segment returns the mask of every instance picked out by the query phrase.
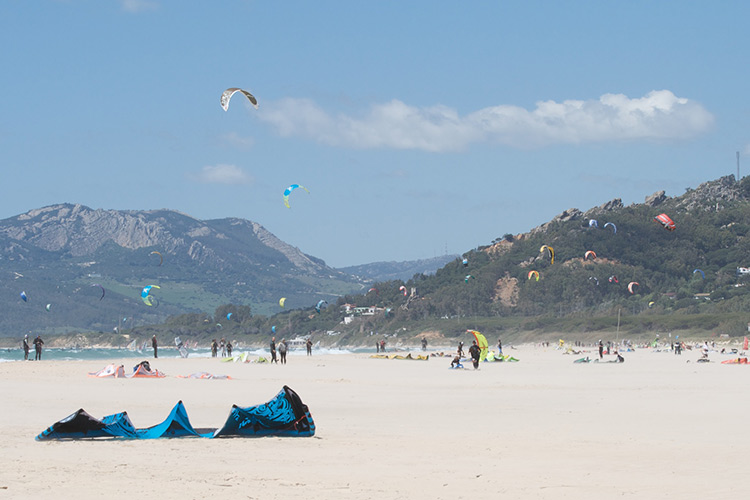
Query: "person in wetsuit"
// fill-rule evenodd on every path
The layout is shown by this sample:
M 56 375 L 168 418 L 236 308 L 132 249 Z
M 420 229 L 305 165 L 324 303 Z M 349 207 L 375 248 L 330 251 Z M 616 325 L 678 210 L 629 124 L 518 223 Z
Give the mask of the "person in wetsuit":
M 479 368 L 480 350 L 475 339 L 472 344 L 472 345 L 469 349 L 469 353 L 472 359 L 472 362 L 475 370 Z
M 272 339 L 270 343 L 271 361 L 273 363 L 278 363 L 278 361 L 276 355 L 276 350 L 275 337 L 272 337 Z

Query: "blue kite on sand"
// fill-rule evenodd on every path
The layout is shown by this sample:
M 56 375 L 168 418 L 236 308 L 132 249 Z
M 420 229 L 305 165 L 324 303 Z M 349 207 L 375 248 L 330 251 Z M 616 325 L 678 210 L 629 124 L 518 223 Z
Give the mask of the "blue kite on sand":
M 100 420 L 93 417 L 82 409 L 55 423 L 37 436 L 35 440 L 107 438 L 144 439 L 191 437 L 216 438 L 221 437 L 260 437 L 265 436 L 310 437 L 315 434 L 315 424 L 307 406 L 293 390 L 286 386 L 271 400 L 263 404 L 243 408 L 233 405 L 228 418 L 223 427 L 216 429 L 195 429 L 190 422 L 182 401 L 178 402 L 164 421 L 151 427 L 139 429 L 132 424 L 126 412 L 106 416 Z

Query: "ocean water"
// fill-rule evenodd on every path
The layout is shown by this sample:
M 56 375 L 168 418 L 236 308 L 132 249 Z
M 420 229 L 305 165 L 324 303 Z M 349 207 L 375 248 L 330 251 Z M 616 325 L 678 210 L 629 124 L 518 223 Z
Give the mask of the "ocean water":
M 144 360 L 153 359 L 153 349 L 148 349 L 141 351 L 131 351 L 127 349 L 111 348 L 44 348 L 42 354 L 42 360 L 60 361 L 105 360 L 121 359 Z M 0 350 L 0 362 L 23 361 L 23 350 L 19 348 L 5 348 Z M 334 354 L 347 354 L 353 352 L 374 352 L 374 349 L 356 349 L 352 350 L 331 348 L 313 348 L 313 355 Z M 263 356 L 270 359 L 270 352 L 266 349 L 235 349 L 232 354 L 237 355 L 247 351 L 251 357 Z M 212 356 L 209 348 L 188 349 L 188 358 L 208 358 Z M 180 354 L 175 348 L 165 347 L 160 347 L 158 353 L 160 358 L 181 358 Z M 307 351 L 295 349 L 288 352 L 288 356 L 305 356 Z M 28 355 L 33 361 L 35 354 L 33 347 Z

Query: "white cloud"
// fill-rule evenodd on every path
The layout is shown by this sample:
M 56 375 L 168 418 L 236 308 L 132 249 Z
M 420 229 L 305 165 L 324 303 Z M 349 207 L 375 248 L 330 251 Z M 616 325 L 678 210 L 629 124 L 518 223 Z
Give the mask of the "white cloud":
M 238 167 L 234 165 L 222 164 L 211 166 L 204 166 L 199 173 L 189 174 L 190 178 L 198 182 L 216 184 L 248 184 L 252 182 L 253 178 Z
M 286 99 L 266 105 L 259 117 L 275 127 L 281 135 L 306 137 L 328 145 L 361 148 L 413 149 L 436 152 L 463 150 L 474 143 L 499 143 L 521 148 L 541 147 L 553 144 L 583 144 L 587 143 L 646 140 L 681 140 L 691 138 L 708 130 L 713 125 L 714 117 L 699 103 L 676 96 L 668 90 L 652 91 L 640 98 L 629 98 L 622 94 L 607 94 L 593 100 L 540 101 L 533 110 L 509 105 L 500 105 L 481 109 L 461 117 L 455 109 L 441 105 L 423 108 L 408 105 L 398 100 L 372 106 L 368 113 L 360 117 L 328 114 L 310 99 Z
M 156 2 L 148 0 L 120 0 L 120 3 L 124 11 L 132 13 L 136 13 L 156 9 L 158 5 Z

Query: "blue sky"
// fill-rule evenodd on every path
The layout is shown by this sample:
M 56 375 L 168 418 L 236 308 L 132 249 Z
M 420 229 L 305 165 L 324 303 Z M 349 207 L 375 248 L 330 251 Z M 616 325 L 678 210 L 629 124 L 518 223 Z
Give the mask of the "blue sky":
M 736 151 L 750 168 L 749 50 L 746 32 L 750 13 L 748 2 L 649 1 L 373 2 L 328 1 L 66 0 L 6 0 L 0 4 L 0 174 L 0 219 L 63 201 L 108 209 L 175 209 L 200 219 L 240 217 L 260 223 L 283 240 L 335 267 L 379 261 L 416 259 L 466 251 L 508 233 L 526 232 L 571 206 L 585 210 L 615 198 L 634 204 L 661 188 L 673 197 L 700 183 L 736 172 Z M 258 97 L 258 110 L 235 94 L 226 113 L 219 105 L 220 92 L 229 87 L 243 87 Z M 310 189 L 293 193 L 290 210 L 283 206 L 282 191 L 294 182 Z

